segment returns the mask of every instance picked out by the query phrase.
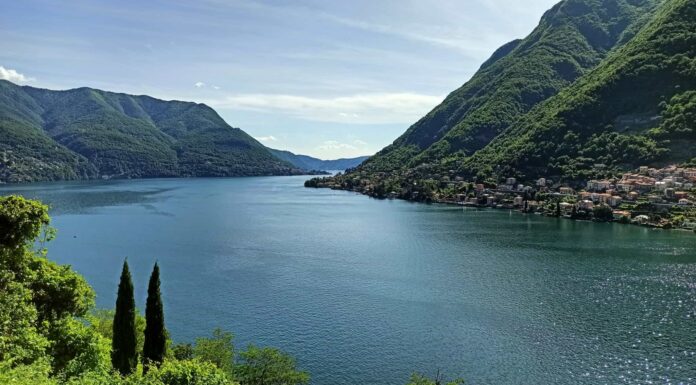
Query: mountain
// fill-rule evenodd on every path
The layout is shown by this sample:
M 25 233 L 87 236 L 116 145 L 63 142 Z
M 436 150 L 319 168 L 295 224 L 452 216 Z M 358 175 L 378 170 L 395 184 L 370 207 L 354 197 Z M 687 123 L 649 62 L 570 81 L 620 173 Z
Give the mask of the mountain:
M 692 0 L 671 0 L 664 4 L 649 23 L 627 44 L 614 52 L 596 68 L 574 84 L 540 105 L 510 127 L 485 148 L 464 161 L 458 168 L 465 174 L 484 176 L 515 176 L 525 179 L 547 176 L 569 180 L 583 180 L 601 173 L 610 173 L 633 168 L 646 164 L 663 165 L 673 163 L 684 163 L 696 157 L 696 3 Z M 594 164 L 601 164 L 601 170 L 596 170 Z
M 625 43 L 647 19 L 643 16 L 655 7 L 657 0 L 564 0 L 545 13 L 538 26 L 528 37 L 508 43 L 496 51 L 470 80 L 451 94 L 438 106 L 412 126 L 392 144 L 366 162 L 361 169 L 372 172 L 388 172 L 403 168 L 412 168 L 425 163 L 440 162 L 448 158 L 468 156 L 485 146 L 520 117 L 541 102 L 556 94 L 593 68 L 614 48 Z
M 642 164 L 655 165 L 687 162 L 695 157 L 694 132 L 696 93 L 694 59 L 696 20 L 693 0 L 644 1 L 612 0 L 564 0 L 545 13 L 539 25 L 527 38 L 511 42 L 498 50 L 465 85 L 448 96 L 443 103 L 411 127 L 391 145 L 348 173 L 331 180 L 328 184 L 343 188 L 362 189 L 354 183 L 369 184 L 371 191 L 402 191 L 415 183 L 447 177 L 494 182 L 511 175 L 526 181 L 543 176 L 569 182 L 580 182 L 588 178 L 615 174 Z
M 322 171 L 333 170 L 347 170 L 358 166 L 367 159 L 370 157 L 364 156 L 353 158 L 345 158 L 333 160 L 323 160 L 305 155 L 298 155 L 291 152 L 269 148 L 269 151 L 278 158 L 293 164 L 295 167 L 306 170 L 318 170 Z
M 56 91 L 16 85 L 0 79 L 0 181 L 7 182 L 88 179 L 101 177 L 116 178 L 279 175 L 301 173 L 296 167 L 273 156 L 266 148 L 240 129 L 231 127 L 212 109 L 206 105 L 187 102 L 159 100 L 148 96 L 136 96 L 85 88 Z

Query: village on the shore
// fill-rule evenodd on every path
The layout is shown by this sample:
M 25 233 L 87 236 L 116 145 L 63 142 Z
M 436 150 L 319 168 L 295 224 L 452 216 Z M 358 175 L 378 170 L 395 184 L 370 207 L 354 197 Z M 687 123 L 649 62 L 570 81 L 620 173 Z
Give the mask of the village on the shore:
M 586 185 L 578 191 L 568 186 L 556 185 L 551 179 L 539 178 L 534 186 L 518 184 L 515 178 L 507 178 L 504 184 L 489 189 L 482 184 L 474 184 L 473 193 L 457 195 L 456 203 L 464 205 L 498 207 L 576 219 L 591 219 L 603 221 L 613 221 L 665 228 L 682 228 L 696 230 L 696 189 L 696 168 L 682 168 L 675 165 L 659 169 L 643 166 L 634 172 L 626 173 L 620 178 L 616 178 L 587 181 Z
M 399 198 L 411 200 L 455 204 L 466 206 L 500 208 L 551 216 L 582 220 L 613 221 L 666 229 L 678 228 L 696 231 L 696 167 L 683 167 L 673 165 L 662 168 L 642 167 L 614 178 L 590 180 L 583 184 L 571 186 L 548 178 L 539 178 L 534 183 L 522 184 L 512 176 L 497 184 L 489 183 L 471 183 L 458 176 L 442 176 L 430 181 L 431 185 L 427 187 L 425 182 L 413 182 L 413 188 L 401 192 L 384 189 L 384 185 L 367 179 L 345 180 L 340 184 L 333 178 L 319 178 L 308 182 L 307 187 L 323 187 L 356 191 L 378 198 Z

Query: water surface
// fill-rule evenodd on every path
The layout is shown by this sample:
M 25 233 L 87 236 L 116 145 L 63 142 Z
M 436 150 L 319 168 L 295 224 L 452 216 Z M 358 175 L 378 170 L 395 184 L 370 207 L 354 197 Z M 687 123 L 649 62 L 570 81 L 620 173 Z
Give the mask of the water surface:
M 438 370 L 468 379 L 466 384 L 696 384 L 696 236 L 691 233 L 662 231 L 630 226 L 568 221 L 504 211 L 463 209 L 457 207 L 376 200 L 346 192 L 302 188 L 303 177 L 150 180 L 38 184 L 2 187 L 0 194 L 19 193 L 49 202 L 59 237 L 49 245 L 51 259 L 70 264 L 86 277 L 96 290 L 98 307 L 113 307 L 122 258 L 129 258 L 139 306 L 144 306 L 148 275 L 155 260 L 160 261 L 167 326 L 176 341 L 191 341 L 218 326 L 233 331 L 239 348 L 251 342 L 280 347 L 296 356 L 300 365 L 311 372 L 313 385 L 403 384 L 412 370 L 433 374 Z

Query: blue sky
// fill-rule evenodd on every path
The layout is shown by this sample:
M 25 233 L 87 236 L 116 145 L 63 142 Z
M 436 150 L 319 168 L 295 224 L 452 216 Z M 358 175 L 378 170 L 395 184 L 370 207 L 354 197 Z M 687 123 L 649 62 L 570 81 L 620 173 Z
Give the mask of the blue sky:
M 325 158 L 334 158 L 372 154 L 390 143 L 471 76 L 499 45 L 528 34 L 556 0 L 353 0 L 349 1 L 291 0 L 151 0 L 87 1 L 20 0 L 4 2 L 0 18 L 0 77 L 22 84 L 57 89 L 85 86 L 162 98 L 203 102 L 213 106 L 229 124 L 241 128 L 268 146 Z

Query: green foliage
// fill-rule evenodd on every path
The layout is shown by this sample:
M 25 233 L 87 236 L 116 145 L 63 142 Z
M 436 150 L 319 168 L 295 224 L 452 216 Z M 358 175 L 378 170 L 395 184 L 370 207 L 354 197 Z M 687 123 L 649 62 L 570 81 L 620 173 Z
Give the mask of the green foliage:
M 178 343 L 173 346 L 170 352 L 173 357 L 178 360 L 186 360 L 194 358 L 194 349 L 192 344 L 188 343 Z
M 102 176 L 117 178 L 196 176 L 289 175 L 301 172 L 297 168 L 273 156 L 266 148 L 240 129 L 231 127 L 209 107 L 201 104 L 159 100 L 144 96 L 134 96 L 84 88 L 65 91 L 53 91 L 17 85 L 0 79 L 0 182 L 26 182 L 43 180 L 88 179 Z
M 93 330 L 94 330 L 109 341 L 112 341 L 113 331 L 113 325 L 115 314 L 115 310 L 111 309 L 94 309 L 84 318 Z M 144 339 L 144 332 L 146 325 L 145 318 L 136 308 L 135 323 L 137 342 L 137 350 L 138 355 L 141 355 L 143 351 Z
M 56 321 L 71 316 L 84 317 L 88 310 L 93 306 L 95 294 L 84 278 L 68 266 L 61 266 L 42 257 L 34 257 L 29 260 L 28 267 L 31 272 L 29 286 L 33 293 L 33 301 L 39 312 L 39 321 Z
M 159 368 L 154 367 L 149 371 L 145 377 L 146 380 L 151 380 L 152 384 L 175 385 L 232 385 L 234 383 L 226 373 L 211 363 L 195 360 L 186 360 L 182 361 L 165 361 L 163 365 Z
M 43 230 L 49 225 L 50 221 L 48 214 L 48 207 L 36 201 L 27 200 L 19 196 L 8 196 L 4 197 L 0 197 L 0 245 L 3 249 L 3 253 L 15 251 L 21 246 L 38 238 Z
M 53 372 L 67 378 L 76 377 L 83 373 L 90 371 L 101 372 L 108 372 L 110 368 L 109 360 L 110 354 L 110 341 L 80 320 L 73 318 L 64 318 L 51 325 L 49 329 L 51 344 L 47 352 L 53 360 Z
M 659 129 L 654 135 L 658 137 L 677 138 L 685 136 L 691 138 L 696 138 L 696 90 L 690 90 L 674 95 L 666 106 L 662 114 L 663 120 Z
M 166 354 L 167 334 L 165 327 L 163 305 L 161 297 L 159 267 L 157 263 L 155 263 L 149 282 L 145 316 L 146 320 L 146 327 L 144 333 L 143 360 L 143 365 L 148 365 L 151 363 L 158 365 L 162 363 Z
M 127 262 L 128 261 L 124 261 L 118 291 L 115 310 L 113 326 L 111 359 L 113 368 L 117 370 L 123 375 L 127 375 L 133 373 L 137 366 L 137 338 L 135 324 L 135 305 L 133 284 Z
M 11 362 L 0 360 L 0 384 L 25 385 L 59 385 L 57 380 L 50 377 L 51 366 L 46 359 L 38 360 L 28 365 L 13 366 Z
M 102 371 L 85 371 L 79 377 L 67 378 L 51 377 L 50 372 L 50 365 L 42 361 L 33 364 L 13 367 L 5 363 L 0 362 L 0 383 L 16 385 L 238 385 L 223 372 L 212 364 L 195 360 L 166 360 L 160 368 L 154 367 L 145 375 L 138 373 L 123 377 Z
M 201 337 L 197 339 L 193 351 L 193 357 L 201 361 L 212 363 L 225 372 L 232 375 L 234 367 L 234 354 L 233 335 L 218 328 L 213 331 L 212 337 Z
M 40 203 L 19 197 L 2 197 L 0 201 L 0 223 L 4 234 L 0 242 L 0 288 L 3 293 L 0 301 L 0 359 L 15 364 L 30 364 L 40 361 L 50 363 L 52 373 L 68 377 L 81 368 L 96 368 L 104 366 L 104 341 L 96 334 L 87 329 L 77 318 L 82 317 L 93 304 L 94 294 L 82 277 L 66 266 L 60 266 L 46 259 L 46 250 L 34 251 L 34 242 L 41 237 L 44 241 L 50 238 L 48 208 Z
M 14 275 L 10 272 L 5 270 L 0 273 L 0 322 L 0 362 L 13 363 L 29 363 L 34 362 L 43 357 L 45 349 L 50 345 L 46 336 L 40 333 L 37 327 L 38 312 L 31 302 L 32 294 L 28 288 L 20 283 L 14 281 Z
M 236 379 L 243 385 L 292 385 L 307 384 L 309 381 L 309 375 L 305 372 L 299 371 L 296 367 L 295 360 L 290 356 L 274 348 L 259 348 L 252 345 L 245 351 L 240 353 L 240 361 L 234 371 Z
M 603 205 L 598 205 L 593 208 L 593 218 L 598 221 L 602 221 L 604 222 L 613 220 L 613 215 L 612 210 L 609 206 Z

